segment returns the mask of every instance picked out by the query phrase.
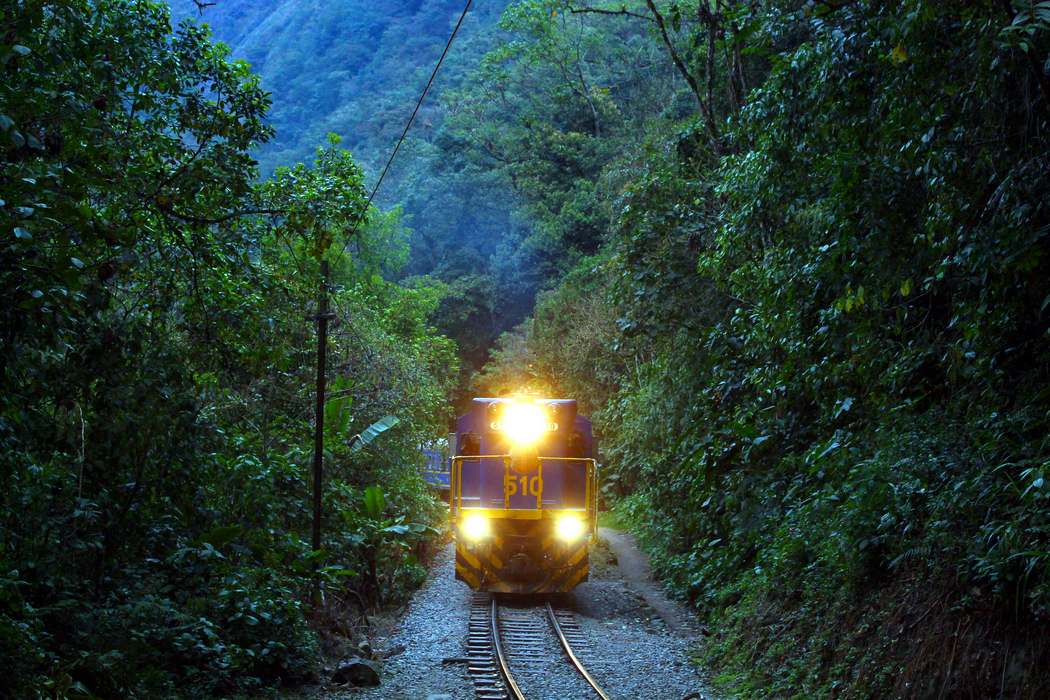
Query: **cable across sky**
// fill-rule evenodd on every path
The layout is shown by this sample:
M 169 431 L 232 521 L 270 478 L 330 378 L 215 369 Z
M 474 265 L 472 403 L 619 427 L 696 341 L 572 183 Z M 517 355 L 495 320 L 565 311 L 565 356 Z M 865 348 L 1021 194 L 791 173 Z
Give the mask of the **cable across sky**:
M 440 56 L 432 71 L 398 140 L 369 195 L 366 205 L 348 235 L 343 247 L 344 252 L 370 209 L 373 200 L 408 133 L 435 79 L 472 4 L 472 0 L 467 1 L 455 26 L 452 31 Z

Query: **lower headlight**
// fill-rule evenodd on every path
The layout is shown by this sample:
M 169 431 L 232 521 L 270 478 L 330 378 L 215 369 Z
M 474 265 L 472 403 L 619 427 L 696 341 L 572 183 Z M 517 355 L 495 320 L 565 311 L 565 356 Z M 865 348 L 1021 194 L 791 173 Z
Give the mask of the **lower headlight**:
M 460 530 L 467 539 L 478 540 L 485 538 L 490 534 L 490 525 L 488 519 L 479 514 L 469 514 L 461 521 Z
M 585 526 L 583 520 L 577 517 L 569 515 L 564 515 L 557 520 L 555 530 L 558 537 L 563 541 L 570 542 L 577 540 L 584 534 Z

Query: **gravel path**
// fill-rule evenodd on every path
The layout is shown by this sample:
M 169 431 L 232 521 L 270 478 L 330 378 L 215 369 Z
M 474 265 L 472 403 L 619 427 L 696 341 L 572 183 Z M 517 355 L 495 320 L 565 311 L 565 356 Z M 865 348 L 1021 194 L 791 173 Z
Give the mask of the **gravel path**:
M 713 700 L 717 698 L 699 669 L 689 661 L 689 649 L 698 642 L 700 625 L 690 610 L 668 598 L 650 578 L 647 558 L 636 547 L 632 538 L 616 531 L 601 527 L 599 534 L 601 542 L 591 552 L 591 579 L 580 585 L 565 601 L 565 606 L 574 609 L 582 634 L 590 642 L 579 654 L 581 660 L 609 696 L 615 700 L 642 698 L 657 700 Z
M 573 645 L 577 655 L 613 700 L 684 700 L 712 700 L 716 698 L 694 664 L 689 662 L 689 647 L 696 643 L 699 626 L 689 610 L 668 599 L 648 578 L 647 563 L 630 538 L 602 529 L 602 542 L 591 551 L 592 578 L 571 594 L 557 597 L 556 607 L 573 611 L 585 642 Z M 414 598 L 396 632 L 387 640 L 376 640 L 380 649 L 405 649 L 385 661 L 382 686 L 369 689 L 349 689 L 324 695 L 335 700 L 473 700 L 475 691 L 464 663 L 471 594 L 466 585 L 453 579 L 454 548 L 450 545 L 436 558 L 427 581 Z M 595 697 L 585 683 L 564 672 L 572 669 L 552 637 L 543 644 L 549 660 L 528 662 L 529 648 L 518 646 L 519 659 L 511 658 L 511 666 L 529 700 L 591 700 Z M 543 621 L 542 606 L 532 611 L 513 611 L 510 616 L 532 615 Z
M 652 608 L 672 631 L 681 636 L 695 639 L 699 634 L 699 626 L 692 611 L 679 603 L 668 598 L 661 588 L 653 579 L 647 556 L 639 549 L 633 535 L 609 528 L 601 527 L 597 530 L 601 539 L 608 547 L 616 561 L 616 569 L 613 578 L 619 578 L 633 591 L 640 595 L 646 604 Z
M 589 582 L 577 589 L 572 598 L 577 610 L 576 618 L 582 633 L 591 643 L 577 653 L 588 670 L 610 697 L 619 700 L 642 698 L 677 700 L 687 697 L 708 699 L 715 697 L 695 666 L 689 660 L 689 648 L 694 640 L 674 633 L 645 601 L 621 581 L 605 579 Z

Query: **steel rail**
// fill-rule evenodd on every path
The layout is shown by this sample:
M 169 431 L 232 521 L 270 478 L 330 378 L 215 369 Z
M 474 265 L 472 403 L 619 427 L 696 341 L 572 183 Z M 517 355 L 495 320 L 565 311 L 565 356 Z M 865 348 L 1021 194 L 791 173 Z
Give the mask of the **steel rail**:
M 580 661 L 575 654 L 555 614 L 550 602 L 546 602 L 547 617 L 562 646 L 563 649 L 576 669 L 584 678 L 602 700 L 610 700 L 608 695 L 604 692 Z
M 525 700 L 525 697 L 511 674 L 509 668 L 501 639 L 498 618 L 498 604 L 494 595 L 491 602 L 491 628 L 492 638 L 496 654 L 497 662 L 512 700 Z

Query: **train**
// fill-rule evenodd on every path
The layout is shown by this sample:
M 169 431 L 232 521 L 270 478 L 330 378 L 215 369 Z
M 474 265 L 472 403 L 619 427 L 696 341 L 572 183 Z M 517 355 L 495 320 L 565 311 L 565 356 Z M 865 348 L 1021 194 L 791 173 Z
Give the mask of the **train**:
M 467 413 L 459 417 L 449 441 L 448 500 L 456 547 L 455 577 L 476 591 L 520 594 L 567 593 L 589 577 L 589 548 L 596 532 L 598 467 L 591 421 L 579 413 L 576 400 L 517 397 L 474 398 Z M 439 486 L 440 475 L 433 473 L 427 479 Z
M 447 501 L 450 484 L 450 464 L 446 453 L 448 445 L 433 445 L 421 448 L 423 459 L 422 477 L 429 486 L 440 494 L 443 499 Z

